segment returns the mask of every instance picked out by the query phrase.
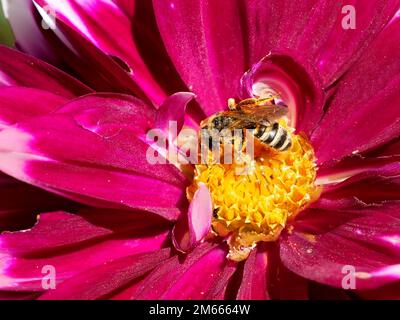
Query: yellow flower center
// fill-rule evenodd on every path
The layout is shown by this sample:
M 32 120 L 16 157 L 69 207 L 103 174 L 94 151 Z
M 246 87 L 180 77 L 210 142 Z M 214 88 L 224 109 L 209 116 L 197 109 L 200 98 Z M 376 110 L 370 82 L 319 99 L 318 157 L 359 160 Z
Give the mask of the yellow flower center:
M 315 162 L 314 150 L 306 137 L 301 134 L 297 135 L 291 133 L 292 145 L 287 151 L 277 151 L 254 139 L 254 157 L 247 161 L 245 174 L 239 174 L 244 168 L 243 163 L 223 164 L 208 162 L 196 165 L 193 183 L 187 190 L 188 199 L 191 200 L 200 182 L 207 185 L 212 197 L 214 210 L 214 215 L 212 223 L 213 232 L 222 237 L 227 237 L 230 250 L 228 257 L 232 260 L 239 261 L 246 259 L 253 248 L 261 241 L 275 241 L 287 224 L 295 218 L 298 213 L 319 197 L 320 189 L 315 183 L 317 168 Z M 281 121 L 281 125 L 285 126 L 285 122 Z

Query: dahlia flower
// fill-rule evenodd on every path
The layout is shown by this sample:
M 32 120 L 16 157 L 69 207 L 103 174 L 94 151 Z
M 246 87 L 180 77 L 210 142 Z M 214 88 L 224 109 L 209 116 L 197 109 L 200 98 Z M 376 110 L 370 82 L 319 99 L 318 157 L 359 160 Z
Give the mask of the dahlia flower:
M 0 47 L 0 208 L 0 298 L 13 299 L 298 299 L 399 298 L 400 260 L 400 194 L 398 190 L 400 169 L 400 58 L 400 0 L 347 1 L 317 0 L 286 1 L 278 0 L 233 1 L 177 0 L 132 1 L 116 0 L 44 0 L 2 1 L 16 40 L 15 48 Z M 288 116 L 280 122 L 292 139 L 292 146 L 282 153 L 259 143 L 247 174 L 235 174 L 236 164 L 203 163 L 181 164 L 168 158 L 170 150 L 193 142 L 194 136 L 183 132 L 198 132 L 202 120 L 228 108 L 228 101 L 267 97 L 288 107 Z M 343 24 L 345 4 L 354 8 L 355 25 L 347 29 Z M 161 146 L 148 139 L 147 133 L 154 127 L 161 131 L 167 143 Z M 148 152 L 165 159 L 165 163 L 149 163 Z M 177 124 L 176 135 L 169 131 L 171 120 Z

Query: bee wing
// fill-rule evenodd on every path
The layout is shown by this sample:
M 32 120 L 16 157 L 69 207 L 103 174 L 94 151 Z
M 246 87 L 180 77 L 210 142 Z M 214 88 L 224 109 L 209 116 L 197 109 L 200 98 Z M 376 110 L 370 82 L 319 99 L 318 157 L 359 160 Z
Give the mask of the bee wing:
M 222 115 L 230 118 L 233 120 L 226 129 L 244 129 L 253 127 L 257 121 L 258 120 L 254 117 L 244 113 L 242 111 L 236 110 L 230 110 L 232 111 L 227 111 L 219 113 Z
M 241 109 L 242 113 L 250 119 L 253 119 L 254 122 L 259 123 L 268 120 L 270 121 L 279 119 L 287 115 L 288 111 L 288 107 L 281 105 L 259 105 L 257 106 L 242 106 Z

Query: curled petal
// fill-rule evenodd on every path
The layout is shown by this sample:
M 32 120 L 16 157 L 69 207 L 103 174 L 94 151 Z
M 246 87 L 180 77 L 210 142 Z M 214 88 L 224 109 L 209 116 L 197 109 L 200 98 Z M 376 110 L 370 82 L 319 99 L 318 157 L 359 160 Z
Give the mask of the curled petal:
M 213 212 L 212 199 L 206 184 L 200 183 L 199 188 L 195 193 L 189 207 L 188 214 L 180 217 L 175 226 L 173 232 L 173 241 L 175 246 L 179 251 L 186 252 L 191 250 L 202 241 L 209 232 L 211 228 L 211 221 Z
M 184 123 L 185 116 L 185 112 L 187 105 L 195 96 L 193 93 L 185 92 L 179 92 L 167 98 L 158 110 L 157 112 L 155 124 L 156 128 L 160 129 L 167 134 L 169 130 L 169 125 L 171 121 L 175 122 L 177 126 L 177 133 L 179 133 Z
M 289 117 L 291 126 L 298 131 L 303 131 L 310 134 L 322 115 L 324 99 L 324 94 L 320 80 L 318 75 L 308 63 L 297 61 L 289 55 L 277 53 L 271 53 L 256 64 L 245 74 L 241 80 L 242 87 L 241 89 L 243 97 L 264 97 L 270 95 L 278 95 L 281 100 L 289 107 Z

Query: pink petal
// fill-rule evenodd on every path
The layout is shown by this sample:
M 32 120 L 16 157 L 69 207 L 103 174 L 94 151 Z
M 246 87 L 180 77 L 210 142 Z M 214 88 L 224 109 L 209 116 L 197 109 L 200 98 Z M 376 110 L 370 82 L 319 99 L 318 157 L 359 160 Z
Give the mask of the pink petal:
M 238 81 L 243 73 L 272 50 L 288 50 L 301 55 L 318 69 L 323 78 L 324 87 L 327 87 L 339 78 L 359 57 L 363 51 L 392 18 L 398 7 L 398 1 L 373 0 L 366 4 L 350 1 L 357 8 L 357 30 L 346 30 L 342 28 L 342 20 L 344 16 L 341 11 L 344 5 L 333 0 L 321 2 L 313 0 L 297 2 L 283 2 L 279 0 L 266 1 L 260 0 L 243 2 L 217 0 L 210 3 L 198 0 L 190 1 L 177 0 L 173 2 L 153 1 L 157 20 L 165 45 L 178 71 L 189 88 L 193 88 L 205 113 L 209 115 L 226 107 L 226 99 L 238 96 Z
M 313 207 L 327 209 L 360 209 L 374 205 L 380 205 L 388 201 L 396 201 L 400 200 L 399 185 L 400 181 L 399 178 L 400 166 L 398 162 L 393 162 L 380 167 L 374 166 L 369 170 L 365 170 L 359 173 L 355 172 L 353 176 L 341 182 L 334 183 L 324 186 L 323 192 L 318 201 L 312 204 Z
M 44 115 L 53 111 L 68 101 L 66 98 L 54 94 L 50 92 L 37 89 L 20 87 L 0 87 L 0 129 L 35 116 Z
M 390 20 L 398 8 L 399 1 L 370 0 L 367 5 L 360 1 L 349 1 L 345 3 L 332 0 L 326 1 L 305 0 L 300 2 L 283 2 L 279 0 L 264 1 L 260 0 L 250 2 L 246 7 L 248 26 L 249 55 L 254 58 L 253 63 L 272 50 L 288 49 L 307 58 L 319 71 L 323 79 L 324 87 L 327 87 L 339 78 L 358 58 L 373 40 L 375 36 Z M 342 8 L 346 5 L 354 5 L 356 13 L 356 30 L 347 30 L 342 27 L 342 21 L 345 16 L 342 12 Z
M 369 46 L 374 40 L 376 36 L 388 23 L 399 8 L 400 3 L 396 0 L 372 0 L 367 3 L 355 0 L 340 2 L 331 0 L 322 2 L 310 1 L 303 1 L 309 8 L 309 16 L 298 17 L 298 12 L 304 12 L 294 2 L 289 10 L 286 3 L 281 9 L 287 11 L 292 10 L 291 14 L 284 14 L 284 21 L 280 21 L 280 32 L 274 35 L 280 46 L 287 46 L 299 52 L 304 52 L 319 70 L 326 88 L 337 80 L 365 53 L 370 50 Z M 350 5 L 354 7 L 356 14 L 356 29 L 346 29 L 342 27 L 343 20 L 347 13 L 342 13 L 344 5 Z M 278 18 L 280 12 L 275 12 Z
M 69 0 L 60 2 L 55 0 L 39 0 L 36 2 L 44 8 L 49 7 L 55 11 L 57 18 L 73 29 L 75 33 L 70 33 L 73 44 L 78 35 L 82 36 L 107 55 L 116 57 L 123 60 L 133 71 L 132 77 L 135 81 L 152 100 L 159 104 L 166 98 L 166 94 L 151 71 L 142 57 L 142 53 L 134 38 L 132 22 L 121 7 L 118 6 L 111 1 L 92 1 L 86 2 Z M 140 25 L 142 32 L 146 31 L 142 25 Z M 148 19 L 146 24 L 150 25 L 150 19 Z M 138 11 L 138 5 L 135 5 L 135 10 Z M 155 62 L 161 64 L 159 60 Z
M 27 232 L 23 231 L 2 234 L 0 247 L 2 252 L 20 256 L 25 255 L 37 255 L 50 250 L 60 252 L 71 246 L 88 241 L 100 241 L 116 233 L 137 232 L 139 233 L 147 229 L 149 235 L 156 230 L 161 230 L 169 226 L 166 221 L 154 215 L 137 212 L 133 213 L 128 211 L 89 209 L 80 209 L 79 215 L 71 214 L 62 211 L 43 214 L 38 217 L 38 223 Z
M 375 157 L 383 157 L 400 156 L 400 139 L 399 137 L 395 139 L 394 139 L 380 148 L 376 149 L 369 154 L 370 156 Z
M 38 213 L 48 211 L 60 209 L 71 209 L 77 206 L 69 201 L 19 181 L 13 179 L 3 174 L 0 174 L 0 232 L 3 231 L 19 230 L 33 226 L 36 221 L 36 217 Z
M 341 287 L 344 277 L 348 274 L 347 267 L 352 267 L 354 271 L 356 289 L 375 288 L 384 284 L 392 282 L 400 277 L 397 269 L 400 252 L 399 247 L 386 239 L 390 237 L 394 239 L 399 235 L 400 225 L 399 219 L 377 211 L 364 215 L 319 210 L 315 209 L 295 223 L 294 231 L 283 235 L 281 243 L 281 257 L 284 264 L 292 271 L 308 279 L 332 286 Z M 316 224 L 315 217 L 320 217 L 320 223 Z
M 146 95 L 133 78 L 129 66 L 117 56 L 110 56 L 103 52 L 85 37 L 61 19 L 57 19 L 56 24 L 51 28 L 44 28 L 43 25 L 50 19 L 54 19 L 54 11 L 49 7 L 43 9 L 35 2 L 21 0 L 11 3 L 10 19 L 12 27 L 18 30 L 17 37 L 17 42 L 20 47 L 27 52 L 35 55 L 53 64 L 61 66 L 75 73 L 89 85 L 97 91 L 129 93 L 134 94 L 144 100 L 148 99 Z M 125 14 L 120 15 L 126 19 Z
M 38 16 L 34 1 L 24 0 L 16 0 L 14 1 L 6 1 L 7 15 L 8 21 L 10 24 L 15 40 L 15 47 L 22 51 L 54 65 L 60 62 L 56 55 L 52 50 L 43 32 L 43 26 L 48 27 Z
M 191 250 L 197 246 L 207 235 L 211 228 L 211 222 L 213 211 L 212 198 L 206 185 L 200 182 L 199 188 L 195 193 L 191 202 L 187 215 L 182 215 L 175 225 L 173 232 L 173 239 L 174 245 L 179 251 L 186 252 Z
M 158 266 L 166 260 L 170 255 L 170 249 L 164 249 L 153 253 L 141 254 L 120 258 L 82 273 L 60 284 L 56 290 L 50 290 L 40 297 L 41 300 L 86 300 L 101 299 L 108 295 L 132 282 L 133 279 L 139 278 Z
M 149 129 L 155 127 L 154 120 L 156 113 L 156 109 L 151 106 L 132 96 L 126 95 L 103 93 L 89 94 L 79 99 L 72 101 L 55 111 L 61 114 L 67 114 L 71 116 L 83 127 L 105 138 L 118 134 L 123 129 L 128 130 L 140 135 L 145 135 Z
M 38 294 L 33 292 L 1 292 L 0 290 L 0 300 L 35 300 L 38 296 Z
M 309 281 L 287 269 L 282 263 L 280 256 L 280 246 L 279 242 L 263 244 L 265 246 L 268 260 L 267 277 L 267 291 L 271 300 L 305 300 L 309 299 Z
M 123 93 L 132 94 L 147 102 L 150 102 L 147 96 L 132 76 L 132 71 L 122 60 L 108 56 L 85 38 L 79 34 L 73 29 L 62 21 L 57 21 L 57 29 L 54 30 L 56 38 L 50 38 L 54 48 L 58 52 L 58 56 L 67 66 L 73 70 L 87 83 L 98 91 Z
M 130 17 L 133 17 L 135 11 L 135 7 L 136 5 L 135 1 L 129 0 L 113 0 L 113 2 L 117 4 L 125 13 L 127 15 Z
M 57 285 L 81 273 L 121 258 L 134 256 L 138 254 L 158 251 L 163 245 L 168 235 L 168 231 L 165 224 L 160 224 L 159 220 L 153 220 L 152 216 L 141 214 L 140 218 L 133 217 L 132 213 L 111 211 L 96 211 L 90 210 L 81 217 L 60 212 L 50 213 L 42 215 L 37 225 L 33 228 L 24 232 L 6 233 L 0 236 L 1 255 L 0 264 L 1 273 L 0 280 L 0 286 L 1 290 L 20 291 L 43 291 L 42 282 L 43 275 L 41 270 L 45 266 L 53 266 L 56 270 Z M 119 222 L 118 227 L 113 220 L 116 217 Z M 142 228 L 147 230 L 145 235 Z M 134 221 L 139 224 L 135 226 Z
M 362 53 L 374 39 L 375 35 L 387 24 L 398 8 L 399 2 L 395 1 L 376 0 L 370 1 L 366 4 L 361 1 L 346 1 L 348 2 L 306 0 L 298 2 L 291 2 L 276 0 L 265 1 L 259 0 L 247 3 L 245 11 L 248 29 L 248 36 L 244 38 L 248 41 L 248 50 L 252 64 L 272 50 L 288 49 L 304 56 L 316 67 L 323 78 L 324 87 L 328 87 L 333 82 L 337 80 Z M 346 5 L 354 5 L 356 12 L 356 29 L 349 30 L 342 28 L 342 21 L 345 15 L 341 9 Z
M 195 92 L 202 107 L 207 115 L 226 108 L 228 98 L 237 96 L 240 77 L 249 66 L 245 60 L 243 40 L 246 36 L 241 25 L 241 8 L 233 1 L 214 1 L 209 6 L 206 2 L 194 1 L 185 1 L 179 0 L 173 2 L 157 1 L 153 2 L 155 13 L 162 37 L 173 62 L 189 89 Z
M 185 205 L 185 187 L 187 183 L 185 176 L 173 166 L 168 164 L 150 164 L 145 156 L 150 147 L 138 137 L 138 127 L 141 131 L 148 130 L 142 120 L 147 111 L 143 111 L 143 115 L 134 113 L 142 107 L 137 99 L 115 95 L 114 105 L 110 103 L 111 95 L 90 96 L 74 101 L 71 106 L 67 105 L 62 109 L 72 111 L 64 113 L 60 112 L 30 120 L 0 132 L 0 144 L 1 170 L 19 179 L 83 203 L 105 208 L 138 208 L 155 212 L 169 219 L 176 219 L 180 213 L 180 208 Z M 81 104 L 81 112 L 77 112 L 77 104 Z M 149 126 L 153 120 L 147 119 Z M 102 106 L 102 101 L 107 103 Z M 100 100 L 96 105 L 96 99 Z
M 400 33 L 400 19 L 389 25 L 378 37 L 366 53 L 341 80 L 335 90 L 326 115 L 311 138 L 317 154 L 318 162 L 323 164 L 333 160 L 338 160 L 353 153 L 365 152 L 384 144 L 400 135 L 400 129 L 399 112 L 397 106 L 400 102 L 400 97 L 398 90 L 400 83 L 400 63 L 396 54 L 400 49 L 400 37 L 396 36 Z M 358 93 L 356 102 L 354 98 L 354 92 Z
M 219 296 L 215 291 L 217 285 L 222 291 L 225 286 L 220 284 L 218 279 L 227 267 L 230 269 L 231 262 L 226 259 L 227 252 L 224 248 L 205 243 L 194 250 L 191 254 L 187 255 L 185 259 L 181 259 L 177 256 L 173 257 L 150 274 L 137 289 L 132 298 L 137 299 L 211 299 L 216 295 Z M 230 279 L 225 279 L 225 283 Z
M 85 85 L 59 70 L 50 65 L 43 62 L 33 57 L 28 56 L 12 49 L 0 46 L 0 86 L 21 86 L 41 89 L 63 97 L 72 98 L 89 93 L 93 91 Z
M 155 126 L 156 128 L 160 129 L 164 132 L 169 133 L 169 126 L 171 121 L 176 122 L 177 130 L 177 134 L 181 131 L 184 121 L 186 108 L 188 103 L 194 98 L 194 94 L 187 92 L 179 92 L 167 98 L 158 110 L 156 117 Z
M 245 262 L 243 274 L 243 278 L 237 295 L 237 299 L 242 300 L 265 300 L 270 299 L 268 292 L 267 283 L 267 277 L 268 257 L 265 246 L 259 246 L 257 250 L 253 250 L 249 257 Z

